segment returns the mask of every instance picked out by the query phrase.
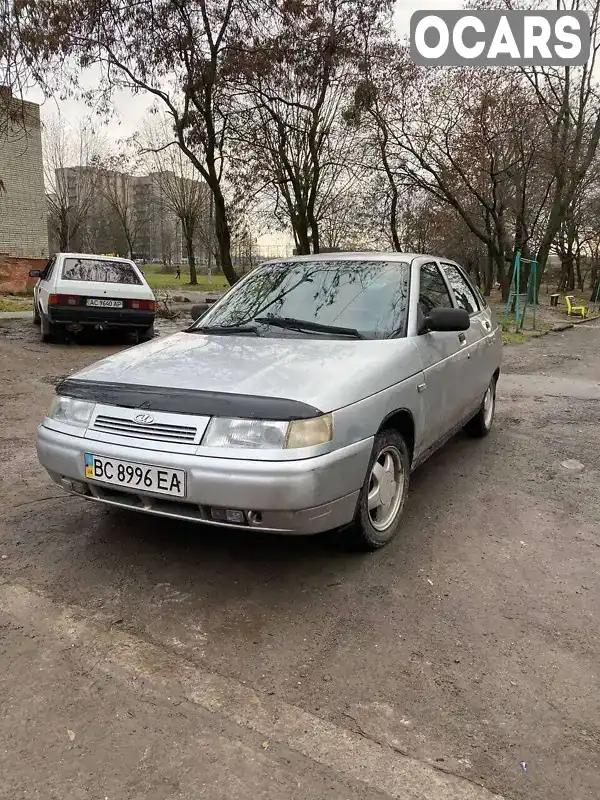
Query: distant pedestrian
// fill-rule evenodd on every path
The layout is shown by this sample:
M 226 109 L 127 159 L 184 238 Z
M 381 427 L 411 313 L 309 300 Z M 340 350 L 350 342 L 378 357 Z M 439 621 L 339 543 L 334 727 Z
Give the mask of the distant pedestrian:
M 180 279 L 181 277 L 181 267 L 178 265 L 176 269 L 176 279 Z

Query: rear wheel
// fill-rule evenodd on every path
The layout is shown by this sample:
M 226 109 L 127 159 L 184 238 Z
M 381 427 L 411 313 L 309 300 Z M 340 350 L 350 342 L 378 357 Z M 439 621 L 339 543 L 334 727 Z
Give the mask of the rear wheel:
M 381 431 L 375 438 L 373 450 L 364 484 L 359 497 L 355 520 L 348 532 L 349 541 L 352 546 L 362 550 L 373 551 L 389 543 L 395 535 L 400 521 L 408 491 L 410 471 L 410 461 L 409 452 L 404 439 L 396 430 Z
M 41 338 L 42 342 L 47 343 L 57 340 L 62 334 L 63 330 L 62 326 L 56 323 L 52 323 L 42 312 L 40 320 L 41 326 Z
M 140 343 L 151 341 L 155 336 L 155 332 L 154 323 L 148 327 L 143 329 L 139 329 L 137 333 L 138 341 Z
M 496 388 L 497 378 L 493 377 L 487 389 L 478 412 L 465 426 L 465 431 L 471 436 L 480 438 L 486 436 L 490 431 L 492 427 L 494 418 L 496 401 Z

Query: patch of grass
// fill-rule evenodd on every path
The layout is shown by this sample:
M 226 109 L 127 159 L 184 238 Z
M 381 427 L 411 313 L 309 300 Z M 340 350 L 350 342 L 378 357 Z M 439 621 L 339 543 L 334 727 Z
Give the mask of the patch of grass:
M 535 337 L 536 336 L 542 336 L 552 330 L 554 324 L 538 321 L 540 320 L 536 320 L 536 329 L 531 331 L 531 335 Z
M 32 310 L 33 306 L 32 300 L 23 299 L 11 296 L 0 296 L 0 312 L 13 312 L 28 311 Z
M 10 292 L 11 296 L 18 297 L 29 297 L 33 298 L 34 294 L 34 286 L 27 286 L 22 289 L 14 292 Z
M 182 268 L 182 272 L 181 279 L 176 279 L 174 272 L 163 272 L 164 267 L 160 265 L 154 265 L 151 264 L 141 267 L 151 288 L 156 289 L 178 289 L 184 291 L 221 291 L 229 287 L 227 280 L 223 275 L 209 275 L 198 274 L 198 284 L 189 284 L 189 273 L 186 268 Z
M 503 329 L 501 336 L 503 343 L 509 345 L 516 345 L 524 343 L 527 338 L 523 332 L 517 332 L 505 330 Z

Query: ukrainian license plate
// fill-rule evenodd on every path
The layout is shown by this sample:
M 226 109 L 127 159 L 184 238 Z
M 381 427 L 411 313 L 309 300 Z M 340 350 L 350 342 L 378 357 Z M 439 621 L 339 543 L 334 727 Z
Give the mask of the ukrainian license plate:
M 186 471 L 172 469 L 102 457 L 89 453 L 84 453 L 85 478 L 114 485 L 133 490 L 138 489 L 145 491 L 180 497 L 185 497 L 186 491 Z
M 88 298 L 86 302 L 87 306 L 95 307 L 108 308 L 123 308 L 123 301 L 121 300 L 106 299 L 96 298 Z

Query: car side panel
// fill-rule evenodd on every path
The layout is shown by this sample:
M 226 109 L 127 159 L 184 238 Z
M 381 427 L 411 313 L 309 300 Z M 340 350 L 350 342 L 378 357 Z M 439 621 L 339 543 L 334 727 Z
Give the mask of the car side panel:
M 474 393 L 473 406 L 475 410 L 479 406 L 492 377 L 498 365 L 494 356 L 493 348 L 495 333 L 489 314 L 485 308 L 471 318 L 471 327 L 469 331 L 471 339 L 476 345 L 473 352 L 471 370 Z
M 479 307 L 478 312 L 471 315 L 471 325 L 467 334 L 470 350 L 469 385 L 472 389 L 472 398 L 470 406 L 465 410 L 467 418 L 479 408 L 482 399 L 493 375 L 500 365 L 502 348 L 500 332 L 495 315 L 489 306 L 485 302 L 468 275 L 462 267 L 454 262 L 440 260 L 440 265 L 443 269 L 445 264 L 455 268 L 469 287 Z M 451 285 L 453 295 L 456 303 L 456 293 Z
M 465 409 L 471 402 L 472 389 L 469 384 L 470 360 L 474 346 L 468 343 L 468 331 L 464 333 L 465 342 L 461 342 L 458 332 L 429 332 L 417 337 L 416 342 L 421 356 L 425 387 L 422 392 L 426 422 L 426 430 L 423 445 L 424 449 L 429 449 L 438 441 L 444 438 L 448 431 L 456 427 L 467 413 Z
M 49 295 L 53 293 L 53 283 L 55 279 L 56 267 L 49 279 L 41 279 L 38 285 L 38 290 L 39 306 L 42 312 L 47 315 L 48 311 L 48 301 Z
M 334 412 L 334 437 L 337 447 L 342 447 L 355 442 L 374 437 L 388 418 L 400 411 L 408 412 L 413 421 L 415 437 L 414 451 L 422 451 L 427 423 L 425 416 L 422 392 L 418 389 L 425 379 L 421 371 L 398 383 L 348 406 L 341 408 Z

